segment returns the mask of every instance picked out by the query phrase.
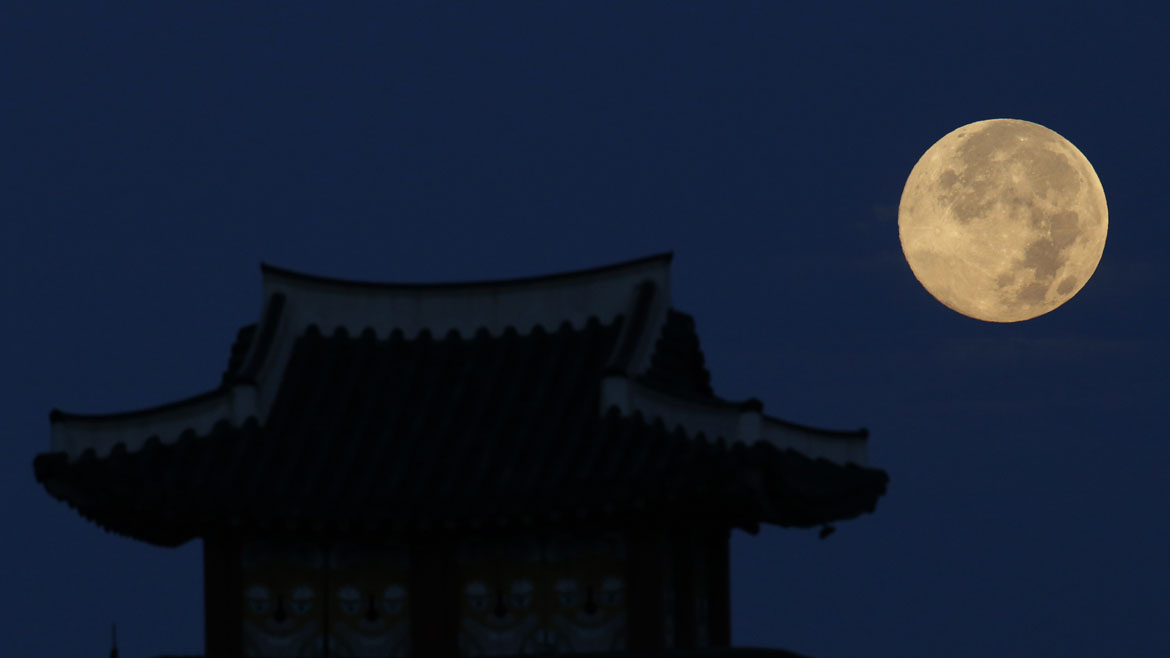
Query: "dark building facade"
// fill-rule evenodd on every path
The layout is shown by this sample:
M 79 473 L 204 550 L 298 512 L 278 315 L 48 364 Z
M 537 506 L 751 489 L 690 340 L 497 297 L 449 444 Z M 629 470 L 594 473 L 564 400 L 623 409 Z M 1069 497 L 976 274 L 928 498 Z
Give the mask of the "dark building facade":
M 204 548 L 206 656 L 486 656 L 543 653 L 647 653 L 697 649 L 715 655 L 754 652 L 730 649 L 729 532 L 737 527 L 754 533 L 761 523 L 812 528 L 873 511 L 888 482 L 885 472 L 866 467 L 866 433 L 807 428 L 766 415 L 759 400 L 729 401 L 714 394 L 691 316 L 672 308 L 669 253 L 589 270 L 516 280 L 443 284 L 389 284 L 334 280 L 263 266 L 264 301 L 258 322 L 240 329 L 220 386 L 203 395 L 142 411 L 105 415 L 51 414 L 52 449 L 34 458 L 35 475 L 50 494 L 108 530 L 163 547 L 201 538 Z

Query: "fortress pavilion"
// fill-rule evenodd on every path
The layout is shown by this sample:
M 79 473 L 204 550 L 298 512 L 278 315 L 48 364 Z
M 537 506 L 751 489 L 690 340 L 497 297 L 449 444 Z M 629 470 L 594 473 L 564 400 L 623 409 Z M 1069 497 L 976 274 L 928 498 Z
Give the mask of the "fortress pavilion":
M 731 648 L 728 535 L 735 527 L 755 534 L 761 523 L 803 528 L 823 526 L 873 511 L 887 484 L 887 473 L 866 466 L 866 432 L 808 428 L 767 415 L 759 400 L 729 401 L 713 393 L 692 318 L 672 306 L 669 253 L 594 269 L 512 280 L 437 284 L 370 283 L 330 279 L 262 265 L 263 303 L 258 322 L 240 329 L 219 387 L 198 396 L 139 411 L 104 415 L 51 412 L 51 449 L 35 457 L 35 476 L 48 493 L 107 530 L 162 547 L 203 540 L 206 656 L 412 656 L 434 658 L 551 653 L 776 657 L 794 655 L 780 650 Z

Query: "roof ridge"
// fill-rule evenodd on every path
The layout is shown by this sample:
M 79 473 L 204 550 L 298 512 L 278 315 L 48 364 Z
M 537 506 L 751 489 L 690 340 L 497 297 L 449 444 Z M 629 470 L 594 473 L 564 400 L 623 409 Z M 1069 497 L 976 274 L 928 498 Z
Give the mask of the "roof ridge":
M 656 299 L 668 300 L 671 252 L 611 265 L 529 278 L 461 283 L 417 284 L 368 283 L 310 276 L 264 265 L 263 287 L 265 298 L 284 293 L 287 301 L 278 333 L 299 334 L 308 324 L 317 324 L 324 334 L 341 325 L 355 333 L 370 327 L 380 336 L 399 328 L 407 336 L 415 336 L 426 328 L 439 337 L 456 328 L 462 335 L 474 335 L 480 327 L 497 336 L 510 326 L 526 335 L 537 323 L 552 331 L 567 320 L 575 330 L 584 326 L 592 315 L 605 325 L 619 314 L 629 313 L 640 284 L 651 280 L 662 292 Z M 282 353 L 285 340 L 278 337 L 274 352 Z M 635 362 L 640 354 L 635 349 Z
M 656 261 L 663 261 L 669 264 L 673 259 L 673 250 L 601 266 L 523 277 L 513 277 L 497 279 L 466 281 L 436 282 L 381 282 L 321 276 L 280 267 L 261 262 L 261 273 L 308 282 L 343 287 L 414 290 L 426 290 L 468 288 L 485 288 L 536 283 L 544 283 L 556 280 L 590 276 L 633 267 Z

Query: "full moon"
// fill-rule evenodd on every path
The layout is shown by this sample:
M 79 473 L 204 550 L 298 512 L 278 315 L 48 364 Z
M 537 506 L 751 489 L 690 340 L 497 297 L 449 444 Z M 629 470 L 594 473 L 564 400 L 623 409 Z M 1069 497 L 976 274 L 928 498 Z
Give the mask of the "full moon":
M 961 314 L 984 321 L 1013 322 L 1031 319 L 1057 308 L 1077 294 L 1096 270 L 1103 252 L 1108 226 L 1107 204 L 1102 186 L 1088 159 L 1071 143 L 1045 126 L 1016 119 L 994 119 L 967 124 L 945 135 L 926 151 L 909 174 L 899 205 L 899 231 L 902 249 L 915 277 L 936 300 Z

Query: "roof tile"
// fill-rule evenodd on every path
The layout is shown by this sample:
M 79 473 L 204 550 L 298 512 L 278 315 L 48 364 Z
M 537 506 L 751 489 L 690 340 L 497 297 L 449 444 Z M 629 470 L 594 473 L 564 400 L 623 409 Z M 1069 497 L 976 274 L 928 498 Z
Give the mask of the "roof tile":
M 759 521 L 788 525 L 815 525 L 872 511 L 886 484 L 885 472 L 815 460 L 765 444 L 727 444 L 635 415 L 623 418 L 614 408 L 599 414 L 600 383 L 627 320 L 621 315 L 604 325 L 594 316 L 580 329 L 564 323 L 551 332 L 539 325 L 523 336 L 511 327 L 495 337 L 482 330 L 469 337 L 451 331 L 438 340 L 427 331 L 408 341 L 399 330 L 380 340 L 369 329 L 354 337 L 343 328 L 326 337 L 312 324 L 296 339 L 270 414 L 262 427 L 253 418 L 237 428 L 223 421 L 201 437 L 189 431 L 169 445 L 153 438 L 131 453 L 121 446 L 101 460 L 89 452 L 71 463 L 62 452 L 36 456 L 37 479 L 53 494 L 111 530 L 159 544 L 176 544 L 225 524 L 322 527 L 348 519 L 399 528 L 426 523 L 491 524 L 511 518 L 629 513 L 633 501 L 642 501 L 646 510 L 702 509 L 749 528 Z M 671 310 L 643 382 L 674 395 L 714 399 L 691 318 Z M 237 372 L 256 330 L 244 328 L 235 344 L 227 373 Z

